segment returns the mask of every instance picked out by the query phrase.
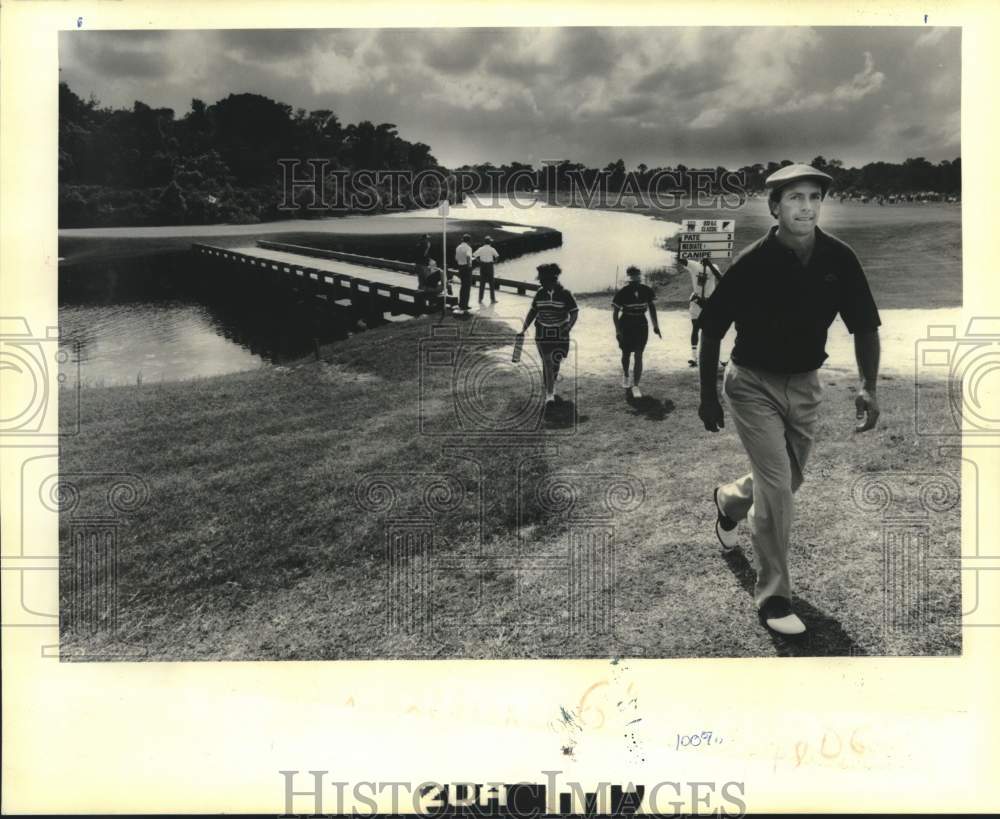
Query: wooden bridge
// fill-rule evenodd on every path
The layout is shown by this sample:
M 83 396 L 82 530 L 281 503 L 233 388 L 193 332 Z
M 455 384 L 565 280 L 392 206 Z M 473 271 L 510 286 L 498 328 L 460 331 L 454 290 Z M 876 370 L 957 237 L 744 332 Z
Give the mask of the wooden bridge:
M 267 284 L 283 286 L 312 295 L 328 304 L 351 308 L 363 315 L 380 313 L 419 315 L 442 310 L 441 291 L 420 288 L 416 279 L 416 265 L 412 263 L 269 241 L 259 240 L 255 245 L 227 248 L 199 243 L 191 244 L 191 251 L 202 261 L 231 273 L 243 273 Z M 497 290 L 529 295 L 538 289 L 538 284 L 495 277 Z M 452 285 L 453 294 L 445 297 L 448 305 L 457 304 L 457 278 Z M 473 285 L 477 284 L 481 276 L 473 271 Z M 450 268 L 448 273 L 457 274 L 457 270 Z

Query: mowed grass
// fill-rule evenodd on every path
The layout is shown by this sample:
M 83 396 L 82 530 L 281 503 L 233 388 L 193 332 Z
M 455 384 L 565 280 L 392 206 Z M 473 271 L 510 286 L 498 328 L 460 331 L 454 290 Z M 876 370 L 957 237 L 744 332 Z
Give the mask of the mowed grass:
M 191 382 L 83 390 L 81 435 L 63 439 L 61 472 L 131 472 L 145 480 L 151 496 L 119 532 L 119 631 L 114 639 L 65 626 L 61 640 L 67 656 L 133 656 L 160 660 L 631 656 L 660 657 L 959 653 L 961 647 L 959 573 L 937 573 L 925 597 L 892 605 L 928 610 L 928 628 L 897 631 L 884 628 L 883 518 L 851 500 L 857 479 L 887 471 L 900 476 L 958 475 L 958 462 L 913 433 L 913 384 L 885 378 L 879 388 L 884 417 L 876 432 L 853 434 L 853 378 L 824 371 L 825 405 L 814 453 L 798 502 L 791 561 L 800 612 L 810 628 L 807 639 L 774 638 L 756 620 L 749 592 L 753 577 L 750 545 L 724 559 L 714 538 L 711 487 L 748 469 L 732 426 L 717 436 L 705 432 L 697 415 L 696 371 L 649 371 L 642 382 L 646 398 L 628 403 L 614 378 L 581 377 L 562 386 L 573 403 L 540 422 L 539 435 L 511 448 L 512 437 L 474 438 L 462 431 L 452 391 L 439 385 L 419 403 L 421 349 L 434 320 L 423 319 L 361 334 L 324 351 L 324 360 Z M 509 356 L 510 329 L 501 326 L 463 360 L 475 377 L 476 407 L 492 408 L 498 418 L 517 410 L 525 383 L 511 367 L 496 364 Z M 434 530 L 431 560 L 409 562 L 428 586 L 414 628 L 406 628 L 412 609 L 390 580 L 387 531 L 421 517 Z M 612 534 L 614 570 L 613 598 L 602 597 L 600 577 L 573 575 L 572 532 L 595 523 Z M 931 549 L 934 556 L 958 555 L 959 511 L 932 516 Z M 605 491 L 624 475 L 640 493 L 609 515 Z M 570 612 L 604 604 L 614 613 L 590 627 Z M 460 482 L 450 501 L 430 488 L 436 473 Z M 388 482 L 398 502 L 386 511 L 378 482 Z M 942 384 L 939 421 L 950 424 Z M 566 508 L 567 492 L 579 495 L 571 513 Z M 568 485 L 547 494 L 537 487 Z M 377 489 L 358 489 L 367 477 Z

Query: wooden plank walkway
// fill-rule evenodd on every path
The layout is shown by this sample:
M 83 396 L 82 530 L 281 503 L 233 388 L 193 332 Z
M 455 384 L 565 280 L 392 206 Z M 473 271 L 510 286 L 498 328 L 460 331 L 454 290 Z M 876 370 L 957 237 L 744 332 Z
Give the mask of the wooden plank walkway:
M 386 260 L 350 254 L 269 242 L 225 248 L 199 243 L 191 244 L 192 252 L 204 260 L 221 264 L 230 272 L 243 268 L 249 273 L 262 274 L 289 286 L 312 293 L 330 303 L 349 304 L 365 312 L 378 312 L 381 306 L 391 313 L 428 313 L 441 309 L 441 293 L 419 288 L 415 272 L 408 271 L 414 267 L 411 263 L 392 262 L 396 269 L 387 269 L 378 265 Z M 538 287 L 535 283 L 496 278 L 497 289 L 511 291 L 521 296 L 531 296 Z M 458 281 L 452 279 L 452 294 L 445 297 L 448 305 L 457 303 Z M 478 274 L 473 274 L 473 284 L 478 282 Z
M 416 267 L 415 263 L 366 256 L 357 254 L 264 240 L 258 240 L 257 248 L 286 252 L 291 254 L 355 264 L 367 268 L 396 271 L 416 276 Z M 504 278 L 494 275 L 494 283 L 499 292 L 515 292 L 521 295 L 533 294 L 540 286 L 536 283 Z M 477 268 L 473 266 L 472 282 L 475 287 L 481 278 Z M 449 263 L 449 273 L 457 277 L 458 269 Z
M 371 268 L 262 249 L 255 246 L 243 246 L 236 248 L 224 248 L 196 243 L 191 245 L 191 251 L 204 261 L 217 263 L 229 273 L 246 271 L 246 275 L 264 276 L 279 284 L 310 292 L 332 304 L 349 300 L 351 305 L 363 312 L 426 313 L 440 308 L 440 294 L 417 289 L 415 277 L 392 271 L 380 271 Z

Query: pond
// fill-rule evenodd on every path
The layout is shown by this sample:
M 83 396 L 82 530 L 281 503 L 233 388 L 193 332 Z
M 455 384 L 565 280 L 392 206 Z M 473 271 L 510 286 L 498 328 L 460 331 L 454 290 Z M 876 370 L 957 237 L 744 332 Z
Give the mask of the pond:
M 66 383 L 88 386 L 109 386 L 212 376 L 285 363 L 312 352 L 315 337 L 323 344 L 359 330 L 355 318 L 345 311 L 340 321 L 314 322 L 308 304 L 291 299 L 261 304 L 252 298 L 233 301 L 232 292 L 220 293 L 195 274 L 185 253 L 172 253 L 60 268 L 59 313 Z M 579 291 L 603 289 L 624 278 L 624 264 L 634 263 L 647 268 L 668 265 L 673 257 L 659 245 L 677 226 L 634 214 L 536 206 L 525 210 L 506 203 L 499 208 L 476 213 L 465 207 L 453 207 L 455 217 L 509 220 L 517 232 L 537 226 L 552 226 L 564 233 L 562 247 L 504 262 L 497 268 L 500 276 L 534 281 L 536 265 L 554 260 L 564 268 L 567 285 Z M 343 226 L 343 219 L 309 223 L 312 229 Z M 199 228 L 199 241 L 211 241 L 211 228 Z M 422 211 L 396 215 L 391 218 L 427 217 Z M 386 217 L 351 217 L 352 227 L 365 220 Z M 232 230 L 226 226 L 217 226 L 220 235 Z M 260 225 L 261 234 L 272 226 Z
M 187 253 L 170 253 L 60 270 L 59 314 L 60 326 L 61 369 L 66 385 L 112 386 L 207 377 L 286 363 L 313 353 L 315 340 L 324 343 L 344 338 L 359 328 L 356 317 L 346 310 L 326 314 L 321 322 L 310 302 L 290 294 L 282 297 L 219 289 L 199 274 Z
M 540 202 L 528 207 L 503 199 L 491 200 L 486 196 L 478 203 L 469 197 L 464 204 L 451 207 L 450 216 L 459 219 L 488 219 L 509 222 L 513 225 L 554 228 L 562 233 L 563 246 L 498 263 L 497 275 L 512 279 L 530 281 L 535 279 L 537 266 L 544 263 L 558 263 L 563 271 L 562 281 L 566 287 L 578 293 L 599 291 L 623 283 L 625 267 L 635 265 L 646 271 L 670 266 L 675 255 L 663 248 L 664 242 L 678 231 L 679 224 L 631 212 L 550 206 Z M 421 210 L 392 215 L 394 219 L 425 218 L 434 211 Z
M 188 253 L 169 253 L 59 268 L 59 315 L 64 348 L 69 360 L 61 366 L 69 384 L 112 385 L 203 377 L 286 363 L 314 351 L 314 345 L 344 338 L 361 328 L 349 311 L 319 320 L 305 300 L 245 297 L 236 299 L 231 291 L 221 292 L 195 271 Z M 519 232 L 546 225 L 562 232 L 563 246 L 499 263 L 498 276 L 532 282 L 538 264 L 555 261 L 564 269 L 563 283 L 577 294 L 604 290 L 622 284 L 625 267 L 633 263 L 647 272 L 672 265 L 674 255 L 662 246 L 680 227 L 671 217 L 736 218 L 736 250 L 761 235 L 772 222 L 763 199 L 757 198 L 735 211 L 666 211 L 657 218 L 638 213 L 547 206 L 539 202 L 528 208 L 503 200 L 480 208 L 473 202 L 451 208 L 452 218 L 497 220 Z M 939 306 L 933 294 L 942 290 L 961 295 L 961 208 L 949 205 L 877 207 L 829 202 L 824 205 L 820 224 L 850 242 L 864 262 L 874 289 L 897 306 Z M 245 234 L 248 245 L 256 235 L 291 229 L 359 233 L 385 233 L 393 223 L 416 218 L 427 220 L 430 210 L 399 214 L 262 225 L 63 231 L 59 236 L 190 236 L 192 241 L 212 242 L 212 237 Z M 901 268 L 908 275 L 895 285 L 888 279 Z M 934 292 L 916 286 L 926 280 Z

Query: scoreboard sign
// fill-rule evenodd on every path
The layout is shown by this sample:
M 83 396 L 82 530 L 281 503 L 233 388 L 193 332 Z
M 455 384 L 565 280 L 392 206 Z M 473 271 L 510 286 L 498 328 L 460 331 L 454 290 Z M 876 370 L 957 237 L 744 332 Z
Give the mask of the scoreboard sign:
M 733 241 L 694 241 L 682 240 L 679 244 L 679 250 L 692 250 L 705 249 L 732 250 L 733 246 Z
M 682 250 L 678 252 L 678 258 L 683 259 L 730 259 L 732 255 L 732 250 Z
M 678 236 L 678 246 L 677 251 L 679 259 L 727 259 L 732 257 L 734 242 L 735 222 L 731 220 L 686 220 L 681 223 L 682 231 Z
M 682 227 L 682 231 L 693 233 L 735 231 L 735 222 L 732 220 L 686 220 L 681 223 Z
M 680 243 L 693 242 L 732 242 L 734 235 L 732 232 L 712 232 L 710 233 L 683 233 L 679 234 L 679 239 Z

